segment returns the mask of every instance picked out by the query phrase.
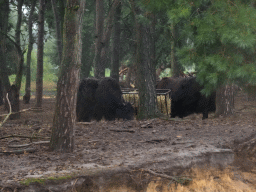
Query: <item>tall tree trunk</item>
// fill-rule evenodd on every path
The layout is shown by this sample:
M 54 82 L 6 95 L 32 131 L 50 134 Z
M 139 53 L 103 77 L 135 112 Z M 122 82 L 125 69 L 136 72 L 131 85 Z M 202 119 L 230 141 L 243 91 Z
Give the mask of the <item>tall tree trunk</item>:
M 45 4 L 45 0 L 40 0 L 39 3 L 40 4 L 39 11 L 39 16 L 38 23 L 39 21 L 38 28 L 38 41 L 37 60 L 37 69 L 36 86 L 36 103 L 35 107 L 42 107 L 43 86 L 43 58 L 44 40 L 44 18 Z
M 173 22 L 171 24 L 171 37 L 172 35 L 171 42 L 171 66 L 172 72 L 171 70 L 172 77 L 179 77 L 180 73 L 180 69 L 178 65 L 176 56 L 175 49 L 177 45 L 176 40 L 177 42 L 176 38 L 177 34 L 176 36 L 176 29 Z
M 22 8 L 24 0 L 18 0 L 18 3 L 17 8 L 18 14 L 16 26 L 15 35 L 15 42 L 13 42 L 16 47 L 18 58 L 17 66 L 17 70 L 15 82 L 11 87 L 11 88 L 9 91 L 10 94 L 9 95 L 10 100 L 13 114 L 10 115 L 10 119 L 18 119 L 20 118 L 19 107 L 19 91 L 20 91 L 22 75 L 24 62 L 24 51 L 23 53 L 21 49 L 20 38 L 21 30 L 22 12 Z
M 30 100 L 31 94 L 31 71 L 30 67 L 31 59 L 31 54 L 33 47 L 34 40 L 32 32 L 33 20 L 33 14 L 35 9 L 36 1 L 37 0 L 33 0 L 31 6 L 31 8 L 28 23 L 29 41 L 27 55 L 26 77 L 25 94 L 23 97 L 23 100 L 25 104 L 28 104 Z
M 95 46 L 89 42 L 89 41 L 85 39 L 89 37 L 88 36 L 82 35 L 82 43 L 83 41 L 82 50 L 82 55 L 81 62 L 82 64 L 81 69 L 80 78 L 86 78 L 90 76 L 90 72 L 93 65 L 93 54 Z
M 155 14 L 151 14 L 150 17 L 151 21 L 151 25 L 149 27 L 150 31 L 149 35 L 150 39 L 150 45 L 151 43 L 150 48 L 151 48 L 149 53 L 150 59 L 150 65 L 151 65 L 149 69 L 150 69 L 151 73 L 153 76 L 149 78 L 152 78 L 154 85 L 155 88 L 156 84 L 156 74 L 155 76 L 156 70 L 155 71 L 156 67 L 156 48 L 155 44 L 156 34 L 155 28 L 156 22 L 156 18 Z
M 2 82 L 0 77 L 0 106 L 4 104 L 3 97 L 3 87 Z
M 137 51 L 141 51 L 141 62 L 136 64 L 138 65 L 138 70 L 137 77 L 140 76 L 139 81 L 144 83 L 139 83 L 139 94 L 140 102 L 139 100 L 140 105 L 140 109 L 138 114 L 138 118 L 153 118 L 157 116 L 156 96 L 155 83 L 155 67 L 152 61 L 153 61 L 152 54 L 152 45 L 153 47 L 152 39 L 152 35 L 149 26 L 141 26 L 142 44 L 141 49 L 143 50 L 139 50 Z
M 114 15 L 115 15 L 116 7 L 121 3 L 120 0 L 114 0 L 109 11 L 108 16 L 106 20 L 106 25 L 105 29 L 103 33 L 102 43 L 101 56 L 100 63 L 101 61 L 101 68 L 104 69 L 104 76 L 105 74 L 105 69 L 107 61 L 107 57 L 109 48 L 109 43 L 112 31 L 112 26 Z
M 155 78 L 155 67 L 153 62 L 154 60 L 154 55 L 152 58 L 153 51 L 152 46 L 154 46 L 153 40 L 154 41 L 152 32 L 151 28 L 148 24 L 144 24 L 140 23 L 135 19 L 137 35 L 136 39 L 137 47 L 136 59 L 137 65 L 137 79 L 138 83 L 137 84 L 139 91 L 139 100 L 138 119 L 153 118 L 159 115 L 157 108 L 156 101 Z M 138 14 L 135 10 L 134 2 L 131 0 L 132 9 L 134 14 Z
M 85 0 L 67 0 L 67 7 L 65 13 L 63 37 L 63 53 L 60 71 L 59 79 L 57 85 L 57 93 L 55 113 L 54 115 L 52 133 L 50 147 L 53 150 L 63 152 L 72 152 L 74 148 L 74 137 L 73 130 L 75 125 L 76 115 L 76 110 L 77 91 L 79 79 L 79 75 L 81 63 L 82 44 L 81 37 L 81 32 L 82 22 Z
M 217 89 L 216 94 L 216 116 L 222 115 L 225 116 L 232 115 L 234 112 L 234 86 L 232 85 L 226 84 L 228 85 L 221 86 L 221 87 Z
M 10 82 L 8 76 L 9 73 L 6 66 L 6 39 L 7 39 L 5 34 L 7 34 L 8 30 L 8 26 L 9 10 L 10 12 L 9 6 L 9 2 L 8 0 L 4 0 L 3 2 L 3 6 L 0 6 L 0 13 L 1 17 L 0 24 L 0 29 L 3 33 L 4 34 L 0 33 L 0 61 L 1 59 L 0 66 L 0 78 L 2 82 L 2 86 L 4 87 L 4 93 L 5 93 L 9 90 L 10 90 L 11 87 Z M 5 94 L 4 95 L 4 99 L 5 98 Z
M 100 0 L 96 0 L 96 25 L 95 44 L 95 49 L 94 68 L 94 76 L 97 78 L 104 77 L 105 75 L 105 67 L 101 66 L 101 59 L 102 41 L 103 35 L 104 17 L 104 1 Z
M 104 26 L 103 5 L 103 1 L 100 1 L 96 0 L 96 30 L 95 51 L 95 55 L 94 64 L 95 70 L 94 74 L 96 78 L 104 77 L 105 75 L 105 69 L 107 52 L 109 45 L 110 35 L 111 37 L 112 25 L 113 19 L 116 7 L 120 2 L 120 0 L 114 0 L 112 4 L 106 20 L 106 26 L 104 31 L 103 25 Z
M 24 0 L 19 0 L 18 3 L 18 8 L 17 6 L 18 12 L 18 17 L 16 27 L 15 35 L 15 39 L 17 50 L 19 56 L 17 68 L 17 72 L 15 81 L 15 85 L 16 85 L 19 92 L 21 85 L 22 77 L 24 62 L 24 53 L 26 52 L 22 52 L 21 48 L 20 39 L 21 30 L 22 12 L 22 8 Z
M 18 16 L 16 25 L 15 34 L 15 42 L 18 43 L 16 44 L 20 46 L 20 37 L 21 29 L 22 13 L 22 7 L 24 0 L 18 0 L 17 10 L 18 12 Z
M 119 74 L 120 58 L 119 60 L 120 54 L 120 40 L 121 30 L 120 26 L 121 14 L 121 8 L 122 10 L 121 1 L 116 8 L 116 10 L 114 20 L 114 26 L 113 43 L 113 55 L 112 57 L 113 59 L 111 73 L 111 77 L 115 79 L 119 82 Z
M 63 37 L 63 30 L 64 18 L 65 14 L 66 0 L 64 1 L 58 0 L 59 8 L 57 12 L 59 13 L 60 19 L 60 35 L 61 33 Z M 63 39 L 61 36 L 62 42 L 62 50 L 63 48 Z
M 57 11 L 56 1 L 55 0 L 51 0 L 52 7 L 55 19 L 55 28 L 56 32 L 57 46 L 59 60 L 59 64 L 61 63 L 62 53 L 62 43 L 60 23 L 59 13 Z

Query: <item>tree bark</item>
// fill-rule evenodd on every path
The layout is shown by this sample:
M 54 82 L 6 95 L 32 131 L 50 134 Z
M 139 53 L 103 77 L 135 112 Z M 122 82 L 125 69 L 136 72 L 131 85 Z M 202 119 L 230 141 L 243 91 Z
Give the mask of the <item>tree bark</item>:
M 221 87 L 217 89 L 216 94 L 216 116 L 220 116 L 221 115 L 225 116 L 232 115 L 234 112 L 234 86 L 232 85 L 227 85 L 229 84 L 222 86 Z
M 97 78 L 104 77 L 105 75 L 105 67 L 104 69 L 102 65 L 101 67 L 101 59 L 102 41 L 103 35 L 104 17 L 104 1 L 100 0 L 96 0 L 96 25 L 95 44 L 95 49 L 94 68 L 94 76 Z
M 153 118 L 160 115 L 157 109 L 156 101 L 155 78 L 155 67 L 153 62 L 155 57 L 151 55 L 155 53 L 153 51 L 152 46 L 154 46 L 154 40 L 151 27 L 149 24 L 144 24 L 140 23 L 135 19 L 137 35 L 136 39 L 137 47 L 136 51 L 137 73 L 137 79 L 138 83 L 137 84 L 139 91 L 139 106 L 137 119 L 144 119 Z M 131 0 L 132 9 L 134 14 L 139 14 L 135 10 L 134 2 Z
M 4 93 L 6 93 L 11 87 L 10 82 L 8 76 L 9 73 L 6 66 L 6 39 L 7 39 L 5 34 L 7 34 L 8 30 L 8 26 L 9 10 L 10 12 L 9 6 L 9 2 L 8 0 L 4 0 L 3 5 L 4 6 L 0 6 L 0 13 L 1 17 L 0 26 L 0 30 L 4 33 L 0 33 L 0 61 L 1 59 L 0 66 L 0 77 L 2 81 L 2 85 L 4 88 Z M 5 99 L 5 96 L 4 97 Z
M 172 35 L 171 42 L 171 66 L 172 72 L 171 70 L 172 77 L 179 77 L 181 73 L 180 68 L 178 65 L 177 61 L 176 52 L 175 54 L 175 49 L 177 45 L 176 40 L 176 29 L 172 21 L 171 26 L 171 37 Z
M 3 97 L 3 87 L 2 82 L 0 77 L 0 106 L 4 104 Z
M 112 28 L 112 24 L 115 11 L 115 10 L 117 6 L 120 2 L 120 0 L 114 0 L 114 1 L 108 14 L 108 18 L 106 20 L 106 26 L 104 31 L 104 26 L 103 5 L 103 1 L 97 0 L 96 1 L 96 34 L 95 47 L 95 51 L 94 68 L 95 66 L 94 73 L 95 77 L 98 78 L 105 77 L 105 68 L 106 62 L 107 50 L 109 46 L 109 42 L 111 34 Z
M 43 58 L 44 40 L 44 18 L 45 4 L 45 0 L 41 0 L 39 1 L 40 7 L 39 7 L 38 32 L 38 41 L 37 60 L 37 68 L 36 87 L 36 102 L 35 107 L 42 107 L 43 86 Z
M 24 53 L 21 49 L 20 38 L 21 30 L 22 12 L 22 8 L 24 0 L 20 0 L 18 1 L 17 10 L 18 11 L 17 20 L 15 34 L 15 42 L 13 41 L 9 38 L 15 46 L 16 48 L 18 58 L 17 61 L 17 69 L 16 78 L 14 83 L 8 91 L 10 94 L 9 93 L 9 97 L 11 104 L 12 112 L 15 113 L 10 115 L 10 119 L 18 119 L 20 118 L 19 107 L 19 91 L 20 91 L 22 75 L 24 62 Z
M 16 26 L 15 33 L 15 42 L 18 43 L 16 44 L 20 46 L 20 38 L 21 28 L 22 12 L 22 7 L 24 0 L 18 0 L 18 3 L 17 8 L 18 14 Z
M 131 83 L 131 78 L 133 70 L 133 66 L 130 66 L 128 69 L 126 76 L 125 83 L 129 88 Z
M 5 91 L 9 93 L 9 99 L 11 104 L 12 112 L 14 112 L 15 113 L 10 115 L 10 119 L 18 119 L 20 118 L 20 114 L 18 113 L 19 109 L 19 93 L 21 85 L 21 80 L 23 68 L 24 58 L 23 56 L 25 52 L 21 50 L 21 46 L 20 46 L 12 39 L 7 35 L 6 36 L 10 42 L 12 42 L 16 48 L 17 53 L 19 58 L 18 61 L 18 67 L 14 84 L 7 89 Z M 9 106 L 7 106 L 7 102 L 4 103 L 6 103 L 6 107 L 9 111 Z M 8 76 L 7 77 L 8 79 Z
M 20 41 L 21 28 L 22 14 L 22 8 L 24 0 L 19 0 L 18 3 L 18 8 L 17 6 L 18 12 L 18 17 L 16 26 L 15 37 L 16 46 L 18 55 L 19 59 L 18 57 L 17 71 L 16 75 L 15 84 L 17 87 L 19 92 L 21 85 L 22 77 L 24 62 L 24 52 L 22 52 Z
M 88 34 L 89 36 L 88 32 L 87 34 L 82 34 L 82 43 L 83 41 L 82 48 L 82 57 L 81 62 L 82 64 L 81 69 L 81 73 L 80 75 L 81 79 L 84 78 L 86 78 L 90 76 L 90 72 L 93 65 L 94 53 L 94 49 L 95 47 L 92 42 L 92 45 L 90 41 L 88 38 Z
M 113 19 L 116 11 L 116 7 L 121 3 L 120 0 L 114 0 L 109 11 L 108 16 L 106 20 L 106 25 L 105 29 L 103 33 L 102 43 L 101 56 L 100 63 L 101 61 L 101 68 L 104 69 L 104 77 L 105 75 L 105 69 L 107 61 L 107 57 L 109 48 L 109 43 L 112 31 L 113 24 Z
M 59 8 L 57 12 L 59 13 L 60 19 L 60 35 L 61 33 L 63 37 L 63 30 L 64 18 L 65 14 L 66 0 L 64 1 L 58 0 Z M 63 39 L 61 36 L 62 42 L 62 50 L 63 48 Z M 62 61 L 62 58 L 61 59 Z
M 113 43 L 113 55 L 112 57 L 113 59 L 111 73 L 111 77 L 117 80 L 118 83 L 119 81 L 119 76 L 120 56 L 120 40 L 121 30 L 120 26 L 121 14 L 121 8 L 122 10 L 121 2 L 117 5 L 114 20 L 114 26 Z
M 57 11 L 56 1 L 55 0 L 51 0 L 52 7 L 54 15 L 55 21 L 56 38 L 57 40 L 57 48 L 58 52 L 59 64 L 60 66 L 62 55 L 62 43 L 60 23 L 59 13 Z
M 149 69 L 150 69 L 152 75 L 154 76 L 150 77 L 150 79 L 152 78 L 154 86 L 155 88 L 156 84 L 156 74 L 155 76 L 156 70 L 155 71 L 156 67 L 156 49 L 155 51 L 156 47 L 155 45 L 156 37 L 156 29 L 155 31 L 156 18 L 155 14 L 151 13 L 153 14 L 150 14 L 151 24 L 149 27 L 150 31 L 149 30 L 150 43 L 151 45 L 150 46 L 151 50 L 150 48 L 150 56 L 149 54 L 150 59 L 150 63 L 151 65 Z
M 52 133 L 50 147 L 53 150 L 63 152 L 72 152 L 74 148 L 74 137 L 73 130 L 75 125 L 76 115 L 76 108 L 77 92 L 81 62 L 82 45 L 81 36 L 82 19 L 84 10 L 85 0 L 68 0 L 65 12 L 64 26 L 63 37 L 63 53 L 60 71 L 59 79 L 57 85 L 57 93 L 55 113 L 54 115 Z
M 26 77 L 25 94 L 23 97 L 23 100 L 25 104 L 28 104 L 30 100 L 31 94 L 31 71 L 30 67 L 31 59 L 31 53 L 33 48 L 34 40 L 32 32 L 33 20 L 33 14 L 35 9 L 36 1 L 37 0 L 33 0 L 31 6 L 31 8 L 28 23 L 29 41 L 27 55 Z

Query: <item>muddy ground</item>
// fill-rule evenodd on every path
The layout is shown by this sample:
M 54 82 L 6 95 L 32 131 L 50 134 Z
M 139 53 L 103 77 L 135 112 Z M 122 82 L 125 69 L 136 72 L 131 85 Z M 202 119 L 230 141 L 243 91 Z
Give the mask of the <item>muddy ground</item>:
M 163 156 L 166 154 L 178 153 L 183 148 L 192 148 L 196 146 L 214 146 L 220 148 L 225 148 L 232 149 L 234 145 L 234 141 L 238 141 L 248 137 L 252 134 L 256 132 L 256 101 L 247 101 L 246 94 L 242 92 L 238 92 L 235 98 L 235 112 L 233 116 L 215 118 L 214 114 L 210 114 L 208 119 L 202 120 L 202 114 L 191 115 L 183 119 L 176 118 L 171 120 L 155 119 L 140 121 L 135 120 L 131 121 L 119 121 L 107 122 L 103 120 L 99 122 L 94 121 L 88 124 L 77 124 L 75 130 L 75 149 L 73 153 L 67 153 L 63 154 L 48 151 L 48 144 L 42 143 L 33 144 L 29 146 L 17 148 L 17 146 L 34 142 L 49 141 L 51 133 L 51 129 L 55 104 L 55 98 L 43 98 L 43 111 L 29 110 L 22 112 L 20 120 L 8 120 L 0 129 L 0 186 L 23 180 L 30 177 L 37 177 L 59 175 L 66 175 L 81 170 L 85 167 L 98 168 L 110 166 L 115 167 L 128 167 L 132 168 L 136 167 L 136 162 L 143 162 L 147 165 L 148 157 Z M 253 163 L 239 161 L 235 166 L 250 171 L 256 171 Z M 36 100 L 32 99 L 29 105 L 21 104 L 21 109 L 32 109 Z M 32 152 L 22 152 L 20 155 L 18 150 L 26 149 L 27 148 Z M 1 106 L 0 114 L 7 114 Z M 155 171 L 158 167 L 150 167 Z M 4 116 L 1 117 L 3 122 Z

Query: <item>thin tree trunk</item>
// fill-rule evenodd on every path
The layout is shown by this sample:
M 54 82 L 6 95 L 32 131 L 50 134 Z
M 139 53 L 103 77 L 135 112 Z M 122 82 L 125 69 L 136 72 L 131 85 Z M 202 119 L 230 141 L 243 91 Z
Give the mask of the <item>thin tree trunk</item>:
M 76 110 L 77 91 L 79 79 L 79 75 L 81 63 L 82 44 L 81 37 L 81 32 L 82 22 L 85 0 L 68 0 L 66 9 L 64 22 L 63 41 L 63 53 L 60 71 L 59 79 L 57 85 L 57 93 L 55 113 L 54 115 L 52 133 L 50 147 L 53 150 L 63 152 L 72 152 L 74 148 L 74 137 L 73 130 L 75 125 L 76 115 Z
M 1 79 L 0 80 L 0 106 L 4 104 L 3 97 L 3 87 Z
M 131 81 L 131 77 L 133 70 L 133 68 L 132 70 L 133 66 L 130 66 L 128 69 L 126 76 L 125 83 L 128 87 L 130 87 Z
M 18 12 L 18 16 L 16 28 L 15 35 L 15 40 L 19 59 L 18 60 L 17 71 L 16 75 L 15 84 L 19 92 L 21 85 L 22 77 L 24 62 L 24 54 L 21 49 L 20 38 L 21 30 L 22 12 L 22 8 L 24 0 L 19 0 L 18 3 L 18 8 L 17 6 Z
M 57 44 L 58 54 L 59 60 L 59 64 L 61 63 L 62 53 L 62 42 L 60 24 L 59 13 L 57 11 L 56 2 L 55 0 L 51 0 L 52 7 L 55 19 L 55 26 L 56 34 Z
M 17 68 L 17 70 L 15 82 L 11 87 L 11 88 L 8 92 L 10 93 L 9 96 L 11 102 L 12 112 L 14 112 L 15 113 L 10 115 L 10 119 L 18 119 L 20 118 L 19 107 L 19 93 L 21 85 L 22 74 L 23 70 L 24 60 L 23 54 L 24 54 L 21 49 L 20 38 L 21 30 L 22 12 L 22 8 L 24 0 L 19 0 L 18 2 L 17 9 L 18 13 L 16 26 L 15 35 L 15 42 L 13 42 L 16 48 L 18 57 Z
M 152 19 L 152 20 L 151 24 L 149 28 L 150 28 L 149 34 L 150 40 L 150 47 L 151 49 L 149 50 L 150 64 L 149 71 L 150 69 L 150 75 L 154 75 L 153 76 L 149 78 L 153 80 L 154 89 L 156 85 L 156 78 L 155 74 L 156 70 L 155 71 L 156 65 L 156 52 L 155 47 L 156 49 L 155 42 L 156 36 L 155 32 L 156 16 L 153 14 L 152 13 L 150 18 Z
M 94 76 L 97 78 L 104 77 L 105 75 L 105 69 L 102 65 L 101 67 L 101 59 L 102 41 L 103 35 L 104 17 L 104 1 L 100 0 L 96 0 L 96 26 L 95 45 L 95 49 L 94 68 Z
M 114 19 L 114 23 L 113 46 L 113 57 L 112 55 L 113 60 L 111 72 L 111 77 L 115 79 L 119 82 L 119 76 L 120 56 L 120 40 L 121 30 L 120 26 L 121 14 L 121 8 L 122 10 L 121 1 L 116 8 L 115 16 Z
M 234 87 L 233 85 L 229 85 L 227 84 L 217 89 L 216 94 L 216 116 L 222 115 L 225 116 L 232 115 L 234 112 Z
M 18 62 L 18 67 L 14 84 L 7 90 L 5 91 L 9 93 L 9 99 L 11 104 L 12 112 L 14 112 L 15 113 L 10 115 L 10 119 L 18 119 L 20 118 L 20 114 L 18 113 L 19 109 L 19 93 L 21 85 L 22 70 L 23 68 L 24 58 L 23 56 L 25 52 L 21 50 L 21 46 L 20 46 L 8 36 L 6 36 L 13 44 L 16 48 L 19 59 Z M 9 110 L 9 106 L 5 107 Z
M 101 61 L 101 68 L 104 69 L 104 77 L 105 75 L 105 69 L 107 61 L 107 57 L 109 48 L 109 43 L 111 35 L 112 30 L 112 26 L 114 15 L 115 15 L 116 7 L 121 3 L 120 0 L 114 0 L 111 6 L 111 9 L 109 10 L 108 17 L 106 20 L 106 25 L 105 29 L 103 33 L 102 43 L 101 56 L 100 63 Z
M 88 40 L 85 39 L 89 37 L 88 36 L 82 35 L 82 40 L 83 44 L 82 49 L 82 57 L 81 62 L 82 64 L 81 69 L 81 73 L 80 75 L 81 79 L 84 78 L 86 78 L 90 76 L 90 72 L 93 65 L 93 54 L 95 46 L 92 44 L 90 44 Z
M 33 20 L 33 14 L 35 9 L 36 1 L 37 0 L 33 0 L 31 6 L 31 8 L 28 22 L 29 40 L 27 55 L 27 59 L 26 74 L 26 78 L 25 95 L 23 96 L 23 100 L 25 104 L 28 104 L 30 100 L 31 94 L 31 71 L 30 67 L 31 59 L 31 54 L 33 47 L 34 40 L 32 32 Z
M 94 74 L 96 78 L 104 77 L 105 75 L 105 70 L 106 60 L 107 50 L 109 46 L 109 42 L 111 34 L 112 28 L 112 24 L 115 11 L 116 7 L 120 2 L 120 0 L 114 0 L 114 1 L 109 12 L 108 17 L 106 20 L 106 23 L 105 32 L 103 26 L 104 26 L 103 5 L 103 1 L 99 0 L 96 0 L 96 30 L 95 51 L 95 57 L 94 62 L 95 70 Z
M 58 1 L 57 1 L 59 5 L 59 8 L 57 12 L 59 13 L 60 19 L 60 35 L 61 33 L 63 37 L 63 26 L 65 13 L 66 1 L 67 0 L 63 1 L 65 0 L 61 1 L 60 0 Z M 63 47 L 63 39 L 61 36 L 62 42 L 62 49 Z
M 39 16 L 38 23 L 39 21 L 38 28 L 38 41 L 37 60 L 37 69 L 36 86 L 36 107 L 42 107 L 43 86 L 43 58 L 44 40 L 44 18 L 45 4 L 45 0 L 40 0 L 39 3 L 40 4 L 39 11 Z
M 172 34 L 171 43 L 171 66 L 172 72 L 171 70 L 172 76 L 173 77 L 179 77 L 180 73 L 180 71 L 179 67 L 177 63 L 177 59 L 175 54 L 176 42 L 175 44 L 176 40 L 176 29 L 172 21 L 171 26 L 171 36 Z
M 16 25 L 15 34 L 15 42 L 18 43 L 16 44 L 20 46 L 20 35 L 21 31 L 20 27 L 21 28 L 22 12 L 22 7 L 24 0 L 18 0 L 17 10 L 18 12 L 18 16 Z
M 8 76 L 9 73 L 6 66 L 6 37 L 4 34 L 7 34 L 8 29 L 8 25 L 9 11 L 10 11 L 9 6 L 9 2 L 8 0 L 4 0 L 3 5 L 4 6 L 0 6 L 1 21 L 0 22 L 0 30 L 4 33 L 0 33 L 0 61 L 1 59 L 0 66 L 0 77 L 2 81 L 2 84 L 5 90 L 4 91 L 5 94 L 11 87 L 10 82 Z M 5 99 L 5 96 L 4 97 Z

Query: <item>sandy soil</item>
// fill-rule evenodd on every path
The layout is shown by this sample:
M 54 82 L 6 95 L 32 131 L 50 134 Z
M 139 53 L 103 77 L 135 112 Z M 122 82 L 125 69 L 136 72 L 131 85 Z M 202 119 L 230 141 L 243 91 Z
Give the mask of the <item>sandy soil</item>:
M 191 115 L 183 119 L 178 118 L 171 120 L 154 119 L 142 121 L 119 121 L 107 122 L 103 120 L 99 122 L 94 121 L 88 124 L 77 124 L 75 131 L 75 152 L 63 154 L 48 151 L 48 144 L 33 144 L 25 148 L 31 149 L 31 153 L 27 152 L 18 154 L 17 150 L 25 149 L 22 147 L 17 149 L 17 145 L 28 144 L 32 142 L 49 141 L 51 133 L 51 129 L 55 103 L 54 98 L 44 98 L 43 103 L 43 111 L 39 111 L 29 110 L 22 113 L 20 120 L 8 120 L 0 129 L 0 184 L 8 182 L 24 180 L 24 178 L 35 175 L 39 177 L 43 175 L 51 175 L 55 173 L 63 174 L 82 169 L 84 165 L 95 167 L 111 165 L 116 166 L 121 166 L 130 161 L 136 161 L 136 157 L 141 154 L 145 154 L 155 148 L 164 148 L 171 145 L 171 152 L 178 152 L 181 148 L 196 145 L 211 145 L 223 148 L 232 148 L 235 140 L 240 140 L 249 136 L 256 131 L 256 101 L 247 101 L 245 93 L 239 92 L 235 99 L 235 113 L 233 116 L 224 118 L 223 117 L 215 118 L 211 113 L 209 119 L 201 120 L 203 114 Z M 32 99 L 28 105 L 21 104 L 21 109 L 28 109 L 34 106 L 35 100 Z M 244 169 L 252 170 L 255 165 L 246 163 L 242 165 Z M 0 110 L 0 114 L 6 114 L 2 106 Z

